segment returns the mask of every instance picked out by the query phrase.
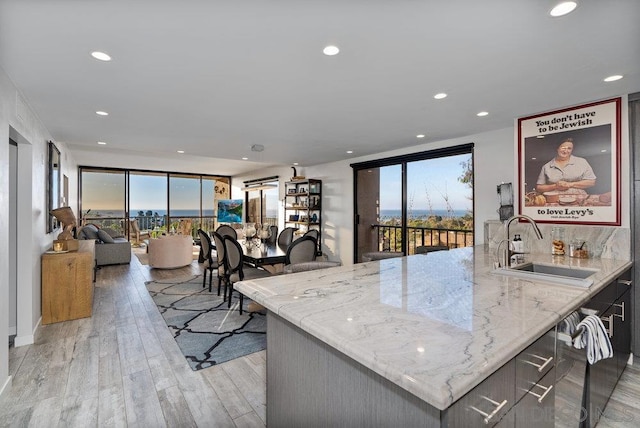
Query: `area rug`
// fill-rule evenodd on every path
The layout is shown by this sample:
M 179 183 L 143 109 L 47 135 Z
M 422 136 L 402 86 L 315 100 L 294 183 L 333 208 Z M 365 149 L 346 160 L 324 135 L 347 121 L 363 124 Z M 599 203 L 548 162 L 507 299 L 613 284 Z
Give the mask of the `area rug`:
M 246 311 L 250 299 L 244 298 L 243 315 L 239 314 L 237 293 L 233 296 L 231 308 L 227 307 L 228 303 L 223 301 L 222 296 L 217 296 L 215 287 L 212 293 L 208 292 L 208 287 L 202 288 L 202 275 L 174 280 L 158 280 L 146 282 L 146 286 L 183 354 L 194 371 L 202 369 L 249 354 L 266 349 L 266 314 Z

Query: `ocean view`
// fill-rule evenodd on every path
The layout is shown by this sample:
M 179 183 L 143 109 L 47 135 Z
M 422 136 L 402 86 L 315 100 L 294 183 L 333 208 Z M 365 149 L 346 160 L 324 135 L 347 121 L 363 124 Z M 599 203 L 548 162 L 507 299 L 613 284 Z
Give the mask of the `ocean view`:
M 466 210 L 453 210 L 451 213 L 444 209 L 422 210 L 424 209 L 413 209 L 415 210 L 408 211 L 407 215 L 411 218 L 426 218 L 431 215 L 446 217 L 452 216 L 453 217 L 462 217 L 469 212 Z M 396 218 L 400 218 L 402 214 L 401 210 L 386 210 L 382 209 L 384 210 L 380 210 L 380 216 L 381 220 Z

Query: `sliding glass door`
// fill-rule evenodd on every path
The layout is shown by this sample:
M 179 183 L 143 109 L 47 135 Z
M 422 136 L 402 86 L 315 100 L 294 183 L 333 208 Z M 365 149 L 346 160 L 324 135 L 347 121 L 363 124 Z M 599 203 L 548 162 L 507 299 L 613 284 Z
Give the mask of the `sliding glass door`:
M 361 262 L 363 253 L 375 251 L 388 251 L 412 254 L 437 247 L 450 248 L 473 245 L 473 183 L 472 156 L 473 144 L 354 164 L 355 208 L 355 232 L 354 261 Z
M 402 168 L 400 164 L 382 167 L 373 167 L 356 170 L 357 191 L 356 196 L 356 222 L 357 236 L 356 261 L 360 261 L 364 253 L 376 251 L 402 251 L 403 236 L 402 193 L 397 190 L 402 188 Z

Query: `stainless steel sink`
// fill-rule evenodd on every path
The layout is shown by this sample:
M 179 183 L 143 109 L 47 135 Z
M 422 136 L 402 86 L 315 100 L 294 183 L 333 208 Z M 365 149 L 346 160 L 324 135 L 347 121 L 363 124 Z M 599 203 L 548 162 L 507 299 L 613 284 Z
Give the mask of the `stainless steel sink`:
M 593 283 L 592 276 L 599 271 L 597 269 L 579 268 L 562 265 L 529 262 L 509 268 L 499 268 L 492 271 L 493 274 L 503 275 L 516 277 L 533 281 L 549 282 L 586 288 L 590 287 Z

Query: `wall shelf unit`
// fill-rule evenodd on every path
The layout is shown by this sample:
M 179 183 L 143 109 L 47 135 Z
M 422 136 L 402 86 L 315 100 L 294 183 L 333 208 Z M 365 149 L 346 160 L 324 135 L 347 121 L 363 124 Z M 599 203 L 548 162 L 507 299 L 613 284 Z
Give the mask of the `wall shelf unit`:
M 285 227 L 293 227 L 298 228 L 297 234 L 302 235 L 311 229 L 318 230 L 318 254 L 321 254 L 322 232 L 321 234 L 322 214 L 322 181 L 317 179 L 305 179 L 285 182 L 285 195 L 284 199 L 285 221 Z

